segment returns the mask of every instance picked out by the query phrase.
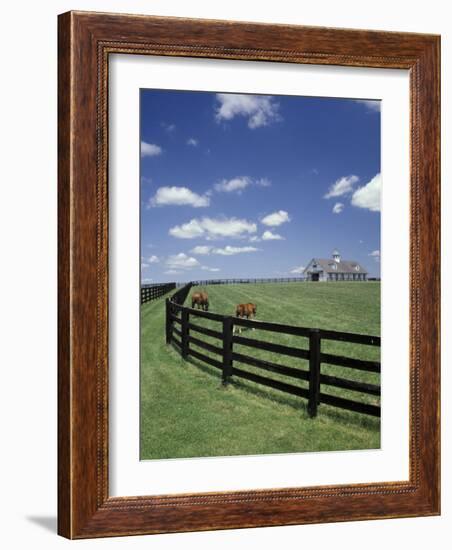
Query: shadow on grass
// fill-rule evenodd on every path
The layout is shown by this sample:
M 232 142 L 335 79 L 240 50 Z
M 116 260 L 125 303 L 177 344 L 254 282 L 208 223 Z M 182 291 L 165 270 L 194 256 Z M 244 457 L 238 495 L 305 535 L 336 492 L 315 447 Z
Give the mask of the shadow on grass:
M 297 399 L 285 394 L 270 393 L 266 388 L 262 388 L 246 381 L 235 378 L 230 382 L 233 386 L 250 394 L 291 408 L 302 413 L 304 418 L 309 418 L 307 407 L 307 400 L 302 398 Z M 372 430 L 379 430 L 379 420 L 369 416 L 352 414 L 347 411 L 325 405 L 320 405 L 319 414 L 336 421 L 365 428 Z M 208 375 L 219 379 L 219 384 L 221 384 L 221 372 L 217 369 L 201 362 L 200 360 L 189 357 L 186 361 L 195 366 Z
M 301 401 L 296 401 L 289 396 L 285 396 L 284 394 L 278 395 L 274 395 L 256 385 L 256 386 L 250 384 L 237 378 L 233 378 L 229 384 L 246 392 L 283 405 L 289 406 L 295 410 L 301 410 L 307 414 L 307 410 L 305 404 Z M 222 384 L 221 370 L 212 367 L 201 362 L 200 360 L 189 357 L 186 361 L 210 376 L 215 377 L 218 381 L 220 386 L 226 390 L 229 387 Z
M 301 413 L 303 418 L 310 419 L 307 408 L 308 403 L 306 399 L 293 397 L 288 394 L 273 392 L 256 384 L 235 377 L 230 382 L 233 386 L 252 395 L 290 408 Z M 379 419 L 363 414 L 352 413 L 346 410 L 322 404 L 319 404 L 318 417 L 323 416 L 332 420 L 340 423 L 363 428 L 374 431 L 380 431 L 380 423 Z M 194 366 L 207 375 L 217 380 L 220 388 L 228 389 L 222 385 L 221 370 L 204 363 L 200 360 L 190 356 L 184 361 Z M 175 344 L 171 344 L 172 349 L 176 351 L 181 361 L 180 350 Z

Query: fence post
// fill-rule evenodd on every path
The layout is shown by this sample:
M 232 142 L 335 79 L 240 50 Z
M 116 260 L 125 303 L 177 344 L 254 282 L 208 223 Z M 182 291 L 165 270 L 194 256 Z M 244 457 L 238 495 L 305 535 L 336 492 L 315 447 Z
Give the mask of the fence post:
M 188 310 L 184 308 L 181 313 L 181 349 L 182 359 L 186 359 L 189 353 L 189 339 L 188 341 L 189 334 L 189 330 L 188 326 L 189 322 L 189 314 Z
M 169 298 L 166 298 L 165 305 L 166 303 L 166 344 L 170 344 L 172 339 L 172 330 L 173 322 L 171 318 L 171 304 Z
M 223 385 L 227 385 L 229 383 L 232 376 L 232 349 L 233 343 L 232 339 L 233 325 L 233 321 L 232 317 L 227 316 L 223 318 L 223 360 L 222 377 L 222 381 Z
M 309 395 L 308 410 L 310 417 L 315 417 L 317 414 L 317 409 L 319 402 L 320 374 L 320 334 L 318 329 L 310 329 L 309 342 L 309 352 L 310 356 L 309 363 Z

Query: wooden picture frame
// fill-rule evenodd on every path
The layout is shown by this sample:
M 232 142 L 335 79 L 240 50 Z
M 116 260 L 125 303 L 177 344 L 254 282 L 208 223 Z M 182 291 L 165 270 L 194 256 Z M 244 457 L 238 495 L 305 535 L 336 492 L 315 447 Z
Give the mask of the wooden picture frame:
M 59 222 L 58 267 L 59 314 L 58 319 L 58 461 L 58 533 L 69 538 L 80 538 L 358 520 L 433 515 L 440 514 L 440 374 L 439 370 L 440 228 L 440 37 L 431 35 L 262 24 L 81 12 L 70 12 L 59 16 L 58 195 Z M 109 497 L 108 483 L 108 104 L 107 100 L 109 55 L 115 53 L 197 57 L 362 67 L 407 69 L 410 73 L 411 140 L 410 159 L 410 446 L 408 481 L 229 492 L 222 493 Z

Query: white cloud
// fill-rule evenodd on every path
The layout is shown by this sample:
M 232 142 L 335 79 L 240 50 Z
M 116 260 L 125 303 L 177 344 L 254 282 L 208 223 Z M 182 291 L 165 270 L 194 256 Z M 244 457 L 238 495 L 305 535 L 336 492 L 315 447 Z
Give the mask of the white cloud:
M 153 255 L 149 257 L 147 261 L 150 263 L 159 263 L 160 260 L 159 259 L 156 255 Z
M 271 181 L 267 178 L 263 177 L 256 180 L 254 182 L 255 185 L 263 187 L 270 187 L 271 185 Z
M 154 280 L 151 278 L 142 278 L 141 281 L 142 284 L 147 284 L 152 282 Z
M 355 191 L 352 197 L 352 205 L 362 208 L 366 208 L 372 211 L 379 212 L 380 210 L 381 181 L 380 172 L 366 184 Z
M 243 219 L 232 218 L 216 219 L 205 217 L 201 219 L 195 218 L 184 224 L 170 228 L 169 233 L 172 237 L 187 239 L 199 237 L 203 237 L 210 240 L 227 237 L 237 238 L 241 238 L 247 235 L 255 233 L 257 229 L 256 224 Z
M 302 274 L 304 271 L 305 267 L 303 266 L 298 266 L 300 267 L 296 267 L 291 270 L 290 269 L 290 273 L 295 274 Z
M 250 246 L 237 247 L 228 245 L 222 248 L 207 246 L 197 246 L 192 249 L 189 253 L 200 255 L 211 255 L 209 254 L 228 256 L 234 255 L 242 253 L 246 253 L 255 252 L 260 249 Z M 204 265 L 200 269 L 207 269 Z
M 268 215 L 261 219 L 261 223 L 271 227 L 275 227 L 290 221 L 289 213 L 283 210 L 278 211 Z
M 192 147 L 197 147 L 199 143 L 199 141 L 197 139 L 193 138 L 189 138 L 187 141 L 187 145 L 194 146 Z
M 236 247 L 228 245 L 223 248 L 216 248 L 212 249 L 212 254 L 222 255 L 225 256 L 229 256 L 244 253 L 256 252 L 260 249 L 250 246 Z
M 208 255 L 210 252 L 212 248 L 213 247 L 200 245 L 195 247 L 190 251 L 192 254 L 201 255 Z
M 367 255 L 373 257 L 376 262 L 379 262 L 380 260 L 380 250 L 375 250 Z
M 253 236 L 249 238 L 249 242 L 259 242 L 262 240 L 257 236 Z
M 166 271 L 163 273 L 168 274 L 179 274 L 183 272 L 177 270 L 171 269 Z
M 353 185 L 359 181 L 358 176 L 354 175 L 350 175 L 338 179 L 335 183 L 331 185 L 328 191 L 324 196 L 325 199 L 341 196 L 349 193 L 353 191 Z
M 215 95 L 218 103 L 215 114 L 215 118 L 219 122 L 223 120 L 230 120 L 237 116 L 242 116 L 246 118 L 250 129 L 266 126 L 280 119 L 278 112 L 279 108 L 279 104 L 270 96 L 265 96 L 238 94 L 219 93 Z
M 184 253 L 178 253 L 180 254 L 171 255 L 167 258 L 166 262 L 166 266 L 172 269 L 190 269 L 196 267 L 200 265 L 197 259 L 190 257 Z
M 175 226 L 169 229 L 169 235 L 178 238 L 190 239 L 192 238 L 201 237 L 205 235 L 205 230 L 202 225 L 201 221 L 197 219 L 189 220 L 191 221 L 180 226 Z
M 239 176 L 241 177 L 236 177 L 229 180 L 224 179 L 220 182 L 214 185 L 214 189 L 219 192 L 232 192 L 237 191 L 239 194 L 244 189 L 251 184 L 252 181 L 250 177 L 246 176 Z
M 283 238 L 281 235 L 270 232 L 272 231 L 267 230 L 263 233 L 262 238 L 262 240 L 284 240 L 284 236 Z
M 187 188 L 174 186 L 170 187 L 165 186 L 158 189 L 154 197 L 150 201 L 150 206 L 177 205 L 187 205 L 195 207 L 207 207 L 210 203 L 209 197 L 205 195 L 201 196 Z
M 236 192 L 239 194 L 247 187 L 251 185 L 262 187 L 267 187 L 271 186 L 271 181 L 267 178 L 252 179 L 251 177 L 247 176 L 238 176 L 229 180 L 225 179 L 214 185 L 214 189 L 218 192 Z
M 361 104 L 367 107 L 368 111 L 379 112 L 380 112 L 381 108 L 381 101 L 379 100 L 355 100 L 356 103 Z
M 172 123 L 170 123 L 162 122 L 161 125 L 168 133 L 172 133 L 176 128 L 176 125 Z
M 141 141 L 141 157 L 145 157 L 149 156 L 151 157 L 160 155 L 163 151 L 161 147 L 155 144 L 147 143 L 143 141 Z
M 141 269 L 145 269 L 150 267 L 148 263 L 144 262 L 141 262 Z
M 221 270 L 218 268 L 214 268 L 206 266 L 201 266 L 201 269 L 206 271 L 213 272 L 217 272 Z
M 344 204 L 339 202 L 337 202 L 333 207 L 332 212 L 336 214 L 338 214 L 342 212 L 344 208 Z

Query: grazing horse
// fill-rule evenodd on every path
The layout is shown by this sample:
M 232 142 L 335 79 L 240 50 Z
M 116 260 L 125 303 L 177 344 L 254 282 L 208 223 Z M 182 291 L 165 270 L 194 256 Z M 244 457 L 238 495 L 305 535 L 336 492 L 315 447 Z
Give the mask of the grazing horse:
M 248 304 L 238 304 L 236 307 L 236 317 L 244 318 L 245 316 L 248 320 L 251 317 L 256 316 L 257 307 L 255 304 L 251 303 L 246 303 Z
M 200 291 L 202 292 L 197 292 L 193 293 L 191 297 L 192 301 L 192 308 L 195 308 L 196 304 L 198 307 L 198 309 L 201 309 L 205 311 L 208 311 L 209 307 L 209 303 L 208 294 L 205 292 Z
M 236 307 L 236 317 L 249 319 L 256 316 L 257 306 L 251 302 L 246 304 L 238 304 Z M 238 330 L 239 334 L 242 329 L 239 325 Z M 236 326 L 234 324 L 233 332 L 237 331 L 236 330 Z

